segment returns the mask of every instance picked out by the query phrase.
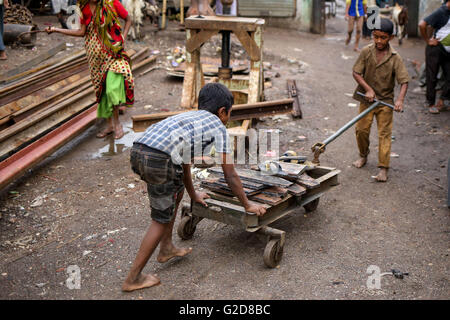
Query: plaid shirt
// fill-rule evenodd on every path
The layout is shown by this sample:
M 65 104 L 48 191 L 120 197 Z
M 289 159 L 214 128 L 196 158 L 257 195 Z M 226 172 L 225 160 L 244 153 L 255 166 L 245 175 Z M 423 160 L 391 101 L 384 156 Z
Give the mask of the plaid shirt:
M 172 162 L 179 164 L 183 161 L 185 163 L 190 163 L 192 157 L 210 153 L 213 142 L 217 153 L 231 153 L 230 140 L 226 128 L 217 116 L 205 110 L 196 110 L 182 113 L 165 119 L 150 126 L 142 136 L 134 141 L 164 152 L 172 156 Z

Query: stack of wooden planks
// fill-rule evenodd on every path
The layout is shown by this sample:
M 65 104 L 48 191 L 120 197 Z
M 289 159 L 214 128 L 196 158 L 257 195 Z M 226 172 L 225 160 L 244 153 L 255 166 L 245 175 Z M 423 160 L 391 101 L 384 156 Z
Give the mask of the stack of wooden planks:
M 288 172 L 283 171 L 276 175 L 269 175 L 257 170 L 243 169 L 236 169 L 243 185 L 244 191 L 249 200 L 274 206 L 284 201 L 287 197 L 294 196 L 299 197 L 307 192 L 307 190 L 319 187 L 320 183 L 308 175 L 305 171 L 306 166 L 299 164 L 284 163 L 286 168 L 290 167 Z M 221 200 L 226 200 L 226 197 L 231 197 L 230 200 L 234 196 L 225 179 L 222 169 L 218 167 L 214 167 L 207 170 L 212 174 L 208 179 L 200 181 L 202 187 L 209 190 L 210 195 L 222 195 Z
M 65 132 L 72 132 L 70 138 L 60 129 L 62 136 L 58 142 L 47 150 L 43 143 L 38 155 L 28 156 L 35 164 L 37 159 L 42 160 L 58 147 L 66 143 L 91 125 L 95 119 L 96 103 L 96 98 L 90 77 L 85 50 L 81 50 L 67 57 L 39 66 L 26 70 L 19 69 L 18 74 L 7 77 L 3 79 L 6 84 L 0 88 L 0 188 L 4 187 L 6 183 L 11 181 L 12 155 L 15 161 L 21 161 L 21 156 L 14 156 L 29 146 L 42 140 L 47 136 L 51 136 L 56 142 L 58 139 L 55 132 L 66 124 Z M 132 61 L 132 68 L 134 72 L 154 61 L 158 57 L 149 55 L 149 48 L 145 48 L 137 52 L 133 50 L 128 51 Z M 71 120 L 83 114 L 89 114 L 89 117 L 82 121 L 83 126 L 76 129 L 70 125 Z M 29 168 L 29 163 L 22 165 Z

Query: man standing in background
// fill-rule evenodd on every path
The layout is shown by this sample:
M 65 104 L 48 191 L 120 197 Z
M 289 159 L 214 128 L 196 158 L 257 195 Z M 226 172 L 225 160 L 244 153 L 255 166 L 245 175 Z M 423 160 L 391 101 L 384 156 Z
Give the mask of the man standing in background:
M 419 27 L 422 36 L 427 44 L 425 53 L 426 57 L 426 84 L 427 88 L 426 93 L 427 104 L 430 113 L 437 114 L 444 110 L 444 100 L 450 100 L 450 0 L 444 0 L 444 4 L 430 15 L 426 17 L 420 22 Z M 442 67 L 444 82 L 441 95 L 436 105 L 436 87 L 438 74 L 440 66 Z M 430 38 L 427 31 L 428 25 L 434 29 L 433 36 Z
M 359 41 L 361 36 L 363 23 L 367 10 L 367 0 L 346 0 L 345 18 L 348 22 L 348 36 L 346 40 L 346 46 L 350 43 L 353 30 L 355 23 L 356 25 L 356 30 L 354 51 L 359 52 Z

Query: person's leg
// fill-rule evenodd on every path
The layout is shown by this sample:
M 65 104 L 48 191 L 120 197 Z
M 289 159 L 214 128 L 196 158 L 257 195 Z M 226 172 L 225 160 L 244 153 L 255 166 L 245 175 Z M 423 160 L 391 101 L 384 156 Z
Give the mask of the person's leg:
M 144 237 L 135 259 L 127 277 L 122 286 L 122 291 L 131 291 L 153 286 L 159 284 L 160 282 L 159 278 L 155 275 L 147 275 L 142 273 L 142 271 L 152 254 L 158 245 L 167 228 L 167 224 L 163 224 L 153 220 Z
M 358 52 L 359 50 L 360 52 L 359 45 L 359 41 L 361 37 L 363 20 L 365 18 L 361 17 L 356 17 L 356 29 L 355 42 L 354 51 Z
M 441 51 L 440 64 L 441 68 L 442 66 L 442 77 L 444 81 L 441 94 L 437 104 L 436 105 L 439 111 L 443 111 L 445 107 L 444 102 L 444 100 L 450 100 L 450 53 L 446 52 L 443 48 Z
M 352 164 L 357 168 L 361 168 L 367 163 L 367 157 L 370 151 L 369 147 L 370 143 L 369 138 L 370 134 L 370 130 L 372 123 L 374 115 L 374 111 L 372 111 L 356 123 L 355 129 L 357 144 L 359 151 L 359 156 L 361 157 Z M 368 105 L 361 103 L 359 109 L 359 113 L 363 112 L 364 110 L 368 108 Z
M 124 135 L 123 127 L 120 122 L 119 117 L 119 110 L 120 106 L 116 105 L 115 107 L 114 105 L 113 118 L 113 126 L 115 135 L 114 136 L 115 139 L 119 139 L 123 137 Z
M 352 34 L 353 33 L 353 29 L 355 21 L 355 17 L 350 16 L 348 19 L 348 35 L 345 44 L 348 45 L 350 43 Z
M 4 6 L 2 5 L 0 5 L 0 60 L 6 60 L 7 58 L 7 56 L 5 50 L 6 49 L 4 44 L 3 39 L 4 26 L 3 22 L 4 16 Z
M 107 88 L 104 88 L 103 91 L 102 95 L 101 100 L 97 107 L 97 118 L 102 118 L 106 119 L 107 123 L 107 125 L 105 129 L 97 133 L 96 137 L 99 138 L 103 138 L 114 132 L 114 125 L 112 116 L 113 114 L 108 99 Z
M 426 97 L 429 108 L 434 107 L 436 96 L 436 90 L 437 76 L 439 69 L 439 48 L 435 46 L 431 46 L 427 45 L 426 48 L 426 86 L 427 88 L 426 93 Z
M 381 169 L 375 179 L 380 182 L 384 182 L 387 181 L 387 175 L 390 163 L 391 144 L 392 138 L 393 114 L 393 110 L 388 107 L 383 106 L 378 108 L 375 113 L 376 118 L 377 122 L 379 142 L 379 156 L 378 167 Z
M 172 238 L 172 233 L 177 211 L 180 203 L 183 197 L 184 190 L 177 194 L 175 209 L 175 213 L 172 219 L 168 225 L 163 236 L 161 240 L 160 246 L 160 250 L 157 259 L 157 261 L 161 263 L 167 262 L 169 260 L 174 257 L 179 257 L 184 256 L 192 251 L 192 248 L 177 248 L 173 245 Z
M 114 138 L 119 139 L 124 136 L 124 131 L 119 119 L 119 109 L 122 104 L 126 102 L 125 91 L 124 79 L 122 74 L 116 73 L 109 70 L 106 79 L 106 89 L 105 87 L 109 108 L 112 108 L 112 125 L 114 133 L 115 133 Z

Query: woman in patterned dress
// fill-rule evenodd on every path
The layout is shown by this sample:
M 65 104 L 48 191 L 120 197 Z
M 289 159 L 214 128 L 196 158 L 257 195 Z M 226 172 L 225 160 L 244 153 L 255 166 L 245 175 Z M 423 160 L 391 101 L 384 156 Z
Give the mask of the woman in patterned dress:
M 52 27 L 46 29 L 47 33 L 57 32 L 65 35 L 85 37 L 85 47 L 92 81 L 95 91 L 98 104 L 97 111 L 97 118 L 107 118 L 107 128 L 97 134 L 98 139 L 113 133 L 116 140 L 124 136 L 124 132 L 119 120 L 119 106 L 123 105 L 132 106 L 134 99 L 134 81 L 132 76 L 129 57 L 123 47 L 124 41 L 131 25 L 131 19 L 119 0 L 78 0 L 79 14 L 81 18 L 80 29 L 63 29 Z M 119 17 L 125 20 L 123 36 Z

